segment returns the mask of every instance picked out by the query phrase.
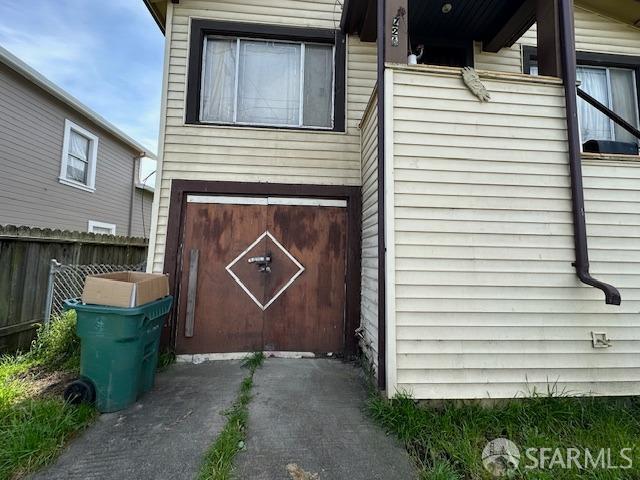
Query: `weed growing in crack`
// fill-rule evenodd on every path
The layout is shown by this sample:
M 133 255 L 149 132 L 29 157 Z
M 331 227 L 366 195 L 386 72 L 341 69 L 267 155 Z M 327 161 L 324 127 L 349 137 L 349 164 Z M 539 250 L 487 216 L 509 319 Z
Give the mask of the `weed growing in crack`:
M 253 377 L 256 370 L 263 364 L 265 357 L 262 352 L 257 352 L 243 360 L 242 367 L 248 369 L 249 373 L 243 380 L 236 400 L 231 408 L 223 414 L 228 418 L 224 428 L 206 454 L 198 478 L 200 480 L 227 480 L 231 478 L 233 467 L 233 461 L 237 453 L 243 449 L 246 436 L 246 429 L 248 417 L 248 406 L 252 398 L 251 393 L 253 385 Z

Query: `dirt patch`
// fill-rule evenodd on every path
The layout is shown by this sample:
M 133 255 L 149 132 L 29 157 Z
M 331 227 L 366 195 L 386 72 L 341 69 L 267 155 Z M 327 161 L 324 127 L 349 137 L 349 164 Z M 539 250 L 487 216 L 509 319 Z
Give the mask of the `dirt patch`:
M 319 473 L 314 473 L 306 472 L 296 464 L 287 464 L 287 470 L 293 480 L 320 480 Z

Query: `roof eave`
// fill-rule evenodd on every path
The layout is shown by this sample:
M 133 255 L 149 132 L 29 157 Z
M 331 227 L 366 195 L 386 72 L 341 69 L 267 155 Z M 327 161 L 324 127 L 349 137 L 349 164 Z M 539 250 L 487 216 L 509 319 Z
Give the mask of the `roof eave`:
M 162 33 L 165 34 L 165 24 L 166 20 L 165 16 L 162 12 L 158 5 L 158 1 L 146 0 L 142 0 L 151 14 Z
M 614 3 L 609 0 L 576 0 L 576 6 L 582 7 L 594 12 L 624 23 L 636 28 L 640 28 L 640 10 L 638 7 L 638 0 L 616 0 Z

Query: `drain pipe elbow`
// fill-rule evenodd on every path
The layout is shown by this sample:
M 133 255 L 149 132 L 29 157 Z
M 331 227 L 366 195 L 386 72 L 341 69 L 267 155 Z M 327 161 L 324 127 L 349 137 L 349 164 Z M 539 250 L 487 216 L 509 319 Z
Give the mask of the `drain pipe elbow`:
M 581 282 L 604 291 L 606 303 L 610 305 L 621 305 L 621 295 L 615 287 L 594 278 L 589 271 L 589 261 L 585 209 L 582 167 L 582 156 L 579 131 L 577 99 L 577 84 L 574 17 L 573 0 L 558 0 L 561 19 L 561 33 L 562 73 L 564 82 L 569 150 L 569 159 L 571 182 L 574 235 L 576 261 L 572 264 L 576 269 L 576 273 Z
M 599 289 L 603 291 L 605 295 L 605 301 L 607 305 L 614 305 L 618 306 L 621 305 L 621 295 L 617 288 L 613 286 L 593 278 L 589 272 L 587 266 L 586 270 L 577 269 L 577 274 L 579 278 L 583 283 Z

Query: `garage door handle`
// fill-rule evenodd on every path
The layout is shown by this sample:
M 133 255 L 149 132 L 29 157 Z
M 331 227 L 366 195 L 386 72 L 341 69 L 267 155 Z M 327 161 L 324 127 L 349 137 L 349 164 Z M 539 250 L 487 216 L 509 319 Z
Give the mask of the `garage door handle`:
M 271 272 L 271 266 L 270 268 L 271 258 L 271 255 L 252 257 L 247 260 L 249 264 L 256 263 L 259 267 L 259 271 L 268 273 Z
M 195 249 L 190 250 L 189 269 L 188 287 L 187 296 L 187 306 L 185 324 L 185 331 L 184 333 L 185 337 L 193 337 L 194 331 L 195 312 L 197 287 L 198 272 L 199 250 Z
M 269 256 L 259 256 L 257 257 L 252 257 L 248 259 L 248 263 L 250 263 L 267 264 L 271 262 L 271 257 Z

